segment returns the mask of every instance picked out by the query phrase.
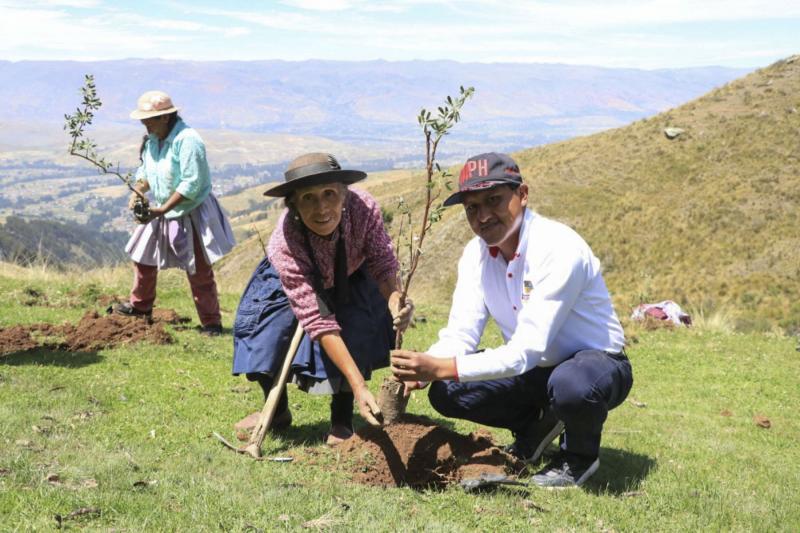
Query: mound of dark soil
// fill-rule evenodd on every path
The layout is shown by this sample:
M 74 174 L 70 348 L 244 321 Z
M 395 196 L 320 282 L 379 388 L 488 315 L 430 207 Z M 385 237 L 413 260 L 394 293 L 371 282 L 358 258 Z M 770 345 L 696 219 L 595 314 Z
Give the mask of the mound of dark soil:
M 20 351 L 24 351 L 36 348 L 40 345 L 31 336 L 29 326 L 13 326 L 8 328 L 0 328 L 0 354 L 10 353 Z
M 155 308 L 152 312 L 152 321 L 155 323 L 164 323 L 174 325 L 191 322 L 191 319 L 187 317 L 183 317 L 177 314 L 177 312 L 171 309 L 165 309 Z
M 128 317 L 114 314 L 101 316 L 96 311 L 85 314 L 76 326 L 63 325 L 66 341 L 62 345 L 63 349 L 70 351 L 83 351 L 109 348 L 133 342 L 146 341 L 156 344 L 168 344 L 173 342 L 172 337 L 165 331 L 162 323 L 153 321 L 152 325 L 139 317 Z
M 177 324 L 187 321 L 172 310 L 166 309 L 154 312 L 152 323 L 138 317 L 128 317 L 114 314 L 101 315 L 94 311 L 87 312 L 76 325 L 67 323 L 60 325 L 45 324 L 19 325 L 0 329 L 0 354 L 24 351 L 40 347 L 69 352 L 89 351 L 115 347 L 124 344 L 146 341 L 155 344 L 168 344 L 173 342 L 172 336 L 164 330 L 164 323 Z
M 479 477 L 482 473 L 505 474 L 518 474 L 524 466 L 504 452 L 493 442 L 491 434 L 485 432 L 462 435 L 438 425 L 428 418 L 406 414 L 399 422 L 380 428 L 368 426 L 361 429 L 352 437 L 336 447 L 348 469 L 354 472 L 353 480 L 359 483 L 386 487 L 409 486 L 416 488 L 441 488 L 464 479 Z
M 190 318 L 178 315 L 178 313 L 172 309 L 153 308 L 152 313 L 152 322 L 157 323 L 162 323 L 174 325 L 182 325 L 191 322 Z M 127 297 L 123 297 L 115 295 L 101 295 L 96 298 L 98 304 L 106 307 L 106 313 L 111 314 L 115 304 L 126 302 L 128 301 Z

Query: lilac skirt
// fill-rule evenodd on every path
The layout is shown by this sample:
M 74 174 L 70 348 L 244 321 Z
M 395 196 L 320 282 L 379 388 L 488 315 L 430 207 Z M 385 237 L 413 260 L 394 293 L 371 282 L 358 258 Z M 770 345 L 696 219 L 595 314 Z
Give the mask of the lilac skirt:
M 181 217 L 172 219 L 161 217 L 152 220 L 146 224 L 138 226 L 126 245 L 125 250 L 134 262 L 157 267 L 161 270 L 169 268 L 180 268 L 191 274 L 196 272 L 193 238 L 193 232 L 197 232 L 203 247 L 206 262 L 211 265 L 229 252 L 236 243 L 228 219 L 214 195 L 210 193 L 205 201 L 189 213 Z

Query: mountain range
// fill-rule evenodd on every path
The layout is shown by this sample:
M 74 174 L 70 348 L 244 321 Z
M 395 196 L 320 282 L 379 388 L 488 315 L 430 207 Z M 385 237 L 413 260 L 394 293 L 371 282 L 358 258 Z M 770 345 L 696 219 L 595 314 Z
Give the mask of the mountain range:
M 672 299 L 696 315 L 726 317 L 741 330 L 769 330 L 774 328 L 800 334 L 800 213 L 800 56 L 793 56 L 715 89 L 697 99 L 627 126 L 513 153 L 531 190 L 529 204 L 537 212 L 571 225 L 585 238 L 601 261 L 618 313 L 625 318 L 636 304 Z M 472 236 L 461 208 L 446 208 L 442 221 L 434 226 L 411 291 L 414 298 L 430 305 L 447 305 L 455 280 L 455 267 L 463 246 Z M 258 187 L 222 201 L 261 206 L 258 217 L 244 214 L 233 218 L 238 228 L 253 233 L 220 267 L 221 276 L 238 289 L 264 254 L 262 247 L 280 210 L 280 205 L 267 206 Z M 398 171 L 371 174 L 364 186 L 376 196 L 390 220 L 400 197 L 419 209 L 424 187 L 420 172 Z M 462 132 L 458 125 L 451 135 L 457 138 Z M 458 166 L 449 169 L 457 175 Z
M 96 119 L 97 126 L 132 127 L 128 115 L 140 93 L 157 87 L 169 93 L 189 123 L 197 129 L 316 136 L 365 147 L 380 148 L 385 154 L 409 157 L 409 142 L 418 150 L 416 116 L 421 107 L 434 108 L 449 94 L 456 94 L 460 85 L 476 87 L 476 94 L 457 142 L 451 143 L 451 151 L 461 147 L 460 156 L 480 146 L 506 150 L 536 145 L 619 126 L 675 106 L 743 74 L 744 70 L 718 67 L 650 70 L 605 68 L 551 64 L 489 64 L 446 61 L 366 62 L 302 61 L 202 62 L 132 59 L 96 62 L 0 61 L 0 132 L 0 151 L 41 146 L 55 138 L 61 143 L 63 114 L 76 108 L 84 74 L 94 74 L 103 106 Z

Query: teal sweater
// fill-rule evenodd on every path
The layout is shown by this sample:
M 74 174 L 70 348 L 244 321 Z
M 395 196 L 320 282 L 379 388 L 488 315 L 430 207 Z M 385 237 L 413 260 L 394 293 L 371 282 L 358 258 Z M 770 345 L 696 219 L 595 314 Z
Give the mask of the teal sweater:
M 136 181 L 146 181 L 158 205 L 164 204 L 174 192 L 178 192 L 185 198 L 174 209 L 164 215 L 167 218 L 178 218 L 190 212 L 202 203 L 211 192 L 210 172 L 206 157 L 205 145 L 197 132 L 179 119 L 159 149 L 159 139 L 154 135 L 150 135 L 146 142 L 142 156 L 143 162 L 136 172 Z

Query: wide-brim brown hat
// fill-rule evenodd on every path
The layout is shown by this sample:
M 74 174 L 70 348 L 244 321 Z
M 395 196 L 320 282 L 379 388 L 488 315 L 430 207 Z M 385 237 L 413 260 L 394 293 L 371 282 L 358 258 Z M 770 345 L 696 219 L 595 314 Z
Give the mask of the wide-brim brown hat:
M 142 94 L 137 101 L 137 109 L 130 113 L 130 118 L 140 120 L 171 113 L 179 111 L 179 108 L 175 107 L 169 95 L 162 91 L 153 90 L 155 91 L 148 91 Z
M 334 156 L 326 153 L 310 153 L 301 156 L 290 162 L 284 174 L 285 182 L 264 192 L 264 196 L 285 197 L 298 188 L 333 183 L 351 184 L 365 179 L 367 175 L 364 171 L 342 169 Z

